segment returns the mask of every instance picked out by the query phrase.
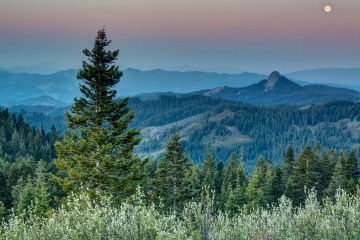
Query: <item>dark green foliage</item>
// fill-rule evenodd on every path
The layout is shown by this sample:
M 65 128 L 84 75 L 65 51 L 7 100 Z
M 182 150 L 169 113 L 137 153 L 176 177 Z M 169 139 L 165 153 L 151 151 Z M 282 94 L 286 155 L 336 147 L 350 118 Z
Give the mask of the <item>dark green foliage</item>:
M 185 185 L 187 189 L 185 192 L 188 196 L 187 197 L 188 201 L 190 199 L 193 201 L 197 202 L 200 200 L 202 187 L 201 178 L 202 171 L 199 165 L 195 165 L 191 163 L 190 167 L 186 173 L 184 186 Z
M 49 174 L 46 171 L 46 166 L 45 162 L 41 161 L 39 161 L 37 165 L 36 173 L 35 177 L 36 177 L 34 185 L 35 189 L 35 212 L 39 215 L 44 215 L 49 211 L 50 207 L 50 191 L 48 187 L 48 184 L 47 179 Z
M 261 186 L 265 183 L 261 181 L 261 174 L 258 168 L 255 168 L 251 176 L 245 193 L 246 199 L 247 204 L 252 208 L 256 208 L 265 205 L 264 196 L 264 191 L 263 193 L 264 188 Z
M 36 193 L 36 191 L 32 182 L 32 180 L 30 176 L 28 176 L 26 183 L 23 187 L 23 188 L 23 189 L 18 189 L 20 190 L 18 203 L 16 207 L 18 213 L 22 213 L 27 211 L 31 206 L 35 205 Z M 22 187 L 20 184 L 24 184 L 21 182 L 19 182 L 19 185 L 20 188 Z
M 161 126 L 191 117 L 196 117 L 196 122 L 202 123 L 193 131 L 188 132 L 183 145 L 190 158 L 196 163 L 201 163 L 207 155 L 207 148 L 211 147 L 215 159 L 228 159 L 233 151 L 237 152 L 242 146 L 247 156 L 244 160 L 248 174 L 255 166 L 256 160 L 259 155 L 263 155 L 267 159 L 271 159 L 275 165 L 282 165 L 284 158 L 284 149 L 291 145 L 296 155 L 308 144 L 314 147 L 317 142 L 321 142 L 322 151 L 326 152 L 331 148 L 342 149 L 347 152 L 351 149 L 358 146 L 360 139 L 348 123 L 349 119 L 355 122 L 360 120 L 360 103 L 346 102 L 336 102 L 312 105 L 307 108 L 283 106 L 273 107 L 259 107 L 223 100 L 209 98 L 204 96 L 182 95 L 178 96 L 159 96 L 153 99 L 143 100 L 136 98 L 129 99 L 129 107 L 136 112 L 136 116 L 131 123 L 131 127 L 145 128 L 152 126 Z M 23 114 L 25 119 L 29 119 L 38 127 L 43 123 L 47 131 L 53 123 L 59 131 L 65 129 L 65 119 L 60 127 L 58 117 L 64 113 L 64 109 L 32 107 L 28 110 L 24 107 L 18 107 L 15 112 Z M 156 151 L 160 151 L 170 135 L 178 132 L 183 128 L 176 125 L 172 128 L 158 134 L 152 138 L 142 142 L 135 150 L 145 156 Z M 208 140 L 214 137 L 213 134 L 217 133 L 217 137 L 225 137 L 230 133 L 229 128 L 235 129 L 244 136 L 248 136 L 248 141 L 233 141 L 231 145 L 219 144 Z M 226 118 L 220 117 L 227 113 Z
M 359 172 L 358 168 L 359 166 L 358 159 L 356 155 L 356 150 L 354 149 L 353 148 L 350 152 L 346 162 L 346 169 L 347 179 L 352 179 L 356 182 L 359 177 L 360 172 Z
M 320 142 L 317 142 L 315 146 L 313 151 L 314 155 L 315 156 L 317 161 L 321 161 L 321 159 L 323 159 L 322 147 L 321 146 Z
M 212 153 L 211 149 L 208 149 L 208 152 L 206 157 L 204 161 L 203 162 L 203 174 L 204 178 L 203 183 L 204 189 L 207 189 L 208 186 L 209 190 L 214 190 L 215 185 L 214 181 L 215 169 L 215 160 Z
M 219 161 L 216 167 L 215 175 L 214 179 L 215 189 L 216 194 L 219 196 L 221 191 L 221 187 L 223 183 L 224 173 L 224 163 L 223 161 Z
M 43 127 L 36 129 L 25 122 L 21 114 L 17 118 L 14 114 L 10 114 L 7 109 L 0 109 L 0 158 L 4 158 L 8 161 L 14 161 L 17 157 L 31 156 L 37 161 L 41 159 L 49 162 L 56 158 L 56 152 L 54 146 L 55 141 L 58 139 L 58 134 L 54 126 L 53 132 L 46 133 Z
M 152 202 L 156 201 L 156 194 L 155 189 L 156 189 L 154 185 L 155 183 L 156 176 L 157 162 L 150 159 L 147 160 L 149 161 L 146 161 L 143 167 L 144 179 L 143 178 L 142 190 L 146 198 L 146 202 L 147 200 L 148 204 L 151 200 Z
M 238 160 L 236 154 L 234 153 L 232 153 L 228 161 L 227 167 L 225 169 L 224 182 L 222 183 L 226 186 L 230 186 L 233 190 L 235 188 L 236 184 L 237 169 L 239 164 L 238 165 Z
M 319 165 L 319 172 L 320 176 L 319 183 L 319 194 L 320 194 L 322 198 L 326 196 L 326 189 L 328 188 L 331 181 L 332 176 L 335 165 L 332 161 L 333 161 L 332 158 L 337 156 L 335 152 L 335 156 L 331 156 L 333 155 L 333 149 L 331 150 L 329 150 L 321 160 L 320 158 Z
M 32 106 L 19 105 L 9 108 L 9 112 L 15 113 L 15 115 L 22 115 L 27 123 L 31 123 L 33 127 L 39 128 L 43 126 L 46 132 L 51 132 L 52 126 L 56 127 L 57 132 L 59 132 L 63 134 L 66 130 L 66 117 L 64 113 L 71 107 L 60 108 L 53 106 Z
M 327 194 L 332 197 L 335 195 L 337 189 L 340 188 L 348 192 L 347 168 L 346 167 L 346 160 L 344 152 L 341 150 L 338 157 L 335 167 L 332 177 L 331 181 L 327 190 Z
M 6 215 L 6 209 L 4 204 L 2 204 L 4 203 L 0 201 L 0 224 L 1 222 L 5 217 Z
M 77 78 L 82 81 L 79 88 L 84 97 L 76 99 L 71 111 L 66 113 L 68 128 L 68 132 L 64 137 L 64 143 L 57 142 L 56 147 L 59 156 L 55 163 L 58 169 L 66 174 L 64 178 L 56 177 L 57 181 L 66 192 L 76 192 L 84 190 L 88 191 L 94 196 L 103 193 L 110 193 L 119 200 L 126 198 L 135 193 L 136 188 L 140 183 L 143 177 L 142 166 L 143 162 L 137 157 L 132 154 L 133 148 L 141 141 L 138 136 L 140 131 L 136 129 L 128 129 L 128 124 L 134 117 L 134 113 L 129 113 L 128 102 L 127 98 L 118 101 L 114 100 L 116 93 L 114 87 L 119 81 L 122 74 L 118 66 L 113 65 L 117 58 L 119 51 L 107 51 L 106 48 L 110 45 L 111 41 L 107 39 L 105 29 L 99 29 L 92 51 L 86 49 L 82 52 L 88 58 L 88 62 L 84 61 Z
M 307 144 L 314 146 L 317 142 L 321 142 L 322 151 L 326 152 L 332 147 L 336 149 L 343 148 L 346 152 L 360 143 L 360 138 L 353 131 L 351 127 L 347 124 L 350 119 L 356 122 L 360 120 L 360 103 L 346 102 L 336 102 L 320 105 L 314 105 L 307 108 L 282 106 L 274 107 L 257 107 L 229 101 L 208 98 L 204 96 L 160 96 L 155 99 L 148 100 L 130 99 L 129 105 L 136 111 L 137 115 L 134 119 L 132 126 L 144 128 L 151 126 L 161 126 L 191 117 L 197 116 L 197 122 L 201 123 L 196 129 L 185 136 L 189 139 L 183 142 L 186 151 L 195 163 L 201 163 L 206 156 L 207 150 L 210 146 L 215 159 L 228 159 L 235 150 L 236 153 L 241 146 L 246 154 L 245 163 L 248 174 L 255 166 L 256 160 L 259 155 L 263 155 L 265 159 L 271 159 L 275 165 L 282 165 L 284 158 L 284 151 L 289 145 L 293 146 L 294 154 L 298 155 Z M 165 142 L 171 134 L 180 131 L 183 127 L 175 127 L 159 135 L 152 141 L 141 144 L 136 150 L 144 154 L 160 150 L 162 146 L 159 142 Z M 249 137 L 249 141 L 233 142 L 228 145 L 209 140 L 214 138 L 214 133 L 219 138 L 224 137 L 220 134 L 227 132 L 224 136 L 230 135 L 228 128 L 235 129 L 241 134 Z M 234 135 L 232 139 L 238 137 Z
M 237 201 L 236 196 L 236 195 L 232 189 L 229 189 L 229 194 L 225 203 L 224 208 L 225 206 L 225 211 L 228 212 L 232 217 L 234 214 L 234 213 L 238 212 L 240 206 Z
M 245 204 L 245 191 L 248 183 L 248 179 L 245 172 L 245 167 L 244 163 L 241 158 L 240 163 L 237 172 L 237 180 L 236 185 L 235 194 L 237 201 L 238 205 L 243 206 L 241 205 Z
M 273 199 L 271 200 L 278 203 L 279 198 L 284 194 L 286 185 L 288 186 L 288 195 L 290 191 L 290 184 L 286 184 L 286 183 L 286 181 L 284 186 L 283 173 L 282 171 L 277 165 L 272 172 L 272 190 L 271 194 Z
M 264 160 L 263 156 L 259 156 L 256 167 L 252 173 L 248 184 L 246 188 L 245 194 L 247 203 L 250 208 L 264 207 L 272 201 L 272 194 L 271 196 L 273 190 L 272 186 L 273 184 L 271 170 L 269 165 Z
M 307 193 L 305 192 L 312 189 L 319 190 L 319 183 L 318 185 L 320 179 L 319 164 L 309 145 L 307 145 L 303 151 L 299 154 L 298 159 L 295 165 L 295 169 L 293 181 L 294 185 L 293 197 L 293 201 L 297 204 L 304 203 Z
M 294 151 L 292 147 L 290 145 L 287 149 L 285 156 L 284 164 L 282 168 L 283 176 L 283 183 L 285 190 L 284 191 L 285 196 L 291 199 L 293 199 L 294 183 L 293 179 L 294 169 L 295 159 L 294 155 Z
M 156 171 L 155 190 L 159 198 L 161 198 L 162 202 L 166 208 L 171 209 L 175 212 L 179 212 L 183 207 L 186 201 L 188 201 L 194 194 L 191 187 L 188 186 L 190 180 L 194 186 L 196 181 L 195 179 L 189 180 L 189 173 L 191 170 L 191 166 L 189 162 L 187 157 L 185 156 L 184 149 L 180 142 L 180 137 L 177 133 L 171 137 L 171 140 L 167 143 L 164 156 L 160 160 Z M 190 176 L 197 173 L 195 168 L 194 173 L 190 173 Z

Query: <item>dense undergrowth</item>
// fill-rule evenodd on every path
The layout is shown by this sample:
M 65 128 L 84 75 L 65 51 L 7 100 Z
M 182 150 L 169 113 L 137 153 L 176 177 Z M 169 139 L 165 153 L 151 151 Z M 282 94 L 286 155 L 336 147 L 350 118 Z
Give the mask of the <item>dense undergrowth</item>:
M 135 239 L 360 239 L 360 195 L 351 196 L 339 190 L 336 195 L 335 201 L 326 200 L 321 203 L 317 200 L 315 192 L 309 192 L 305 205 L 298 208 L 293 207 L 291 201 L 283 197 L 279 200 L 279 204 L 268 209 L 244 209 L 232 217 L 230 213 L 214 212 L 213 201 L 209 196 L 199 203 L 189 203 L 181 213 L 169 213 L 163 212 L 153 205 L 146 206 L 142 200 L 140 194 L 118 207 L 114 205 L 110 198 L 103 198 L 100 204 L 92 202 L 88 196 L 84 195 L 69 197 L 66 203 L 48 217 L 42 217 L 35 214 L 30 210 L 22 215 L 14 215 L 0 225 L 0 239 Z

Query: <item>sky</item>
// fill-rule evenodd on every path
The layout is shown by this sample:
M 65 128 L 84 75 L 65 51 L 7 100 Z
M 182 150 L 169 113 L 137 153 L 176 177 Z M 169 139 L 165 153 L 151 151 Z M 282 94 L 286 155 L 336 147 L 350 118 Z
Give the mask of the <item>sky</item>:
M 105 25 L 108 36 L 112 41 L 112 49 L 120 49 L 118 65 L 122 68 L 132 67 L 142 69 L 162 68 L 167 69 L 184 69 L 193 67 L 211 70 L 228 69 L 265 73 L 275 70 L 285 73 L 297 70 L 332 67 L 360 67 L 360 0 L 354 0 L 169 0 L 19 0 L 0 0 L 0 67 L 21 66 L 29 66 L 41 63 L 50 63 L 65 67 L 80 67 L 83 58 L 82 51 L 85 47 L 91 48 L 98 29 Z M 327 3 L 333 7 L 331 13 L 324 13 L 324 7 Z

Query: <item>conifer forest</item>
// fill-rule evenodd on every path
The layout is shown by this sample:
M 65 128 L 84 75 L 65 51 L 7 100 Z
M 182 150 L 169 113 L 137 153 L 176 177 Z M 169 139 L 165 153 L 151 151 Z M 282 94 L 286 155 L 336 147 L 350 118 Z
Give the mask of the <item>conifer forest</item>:
M 33 106 L 1 107 L 0 113 L 0 239 L 215 239 L 360 239 L 360 174 L 359 161 L 360 127 L 360 102 L 345 100 L 296 106 L 292 105 L 260 106 L 195 93 L 174 95 L 166 94 L 147 99 L 140 97 L 118 97 L 115 87 L 124 75 L 116 63 L 120 51 L 113 49 L 104 27 L 98 31 L 92 48 L 83 50 L 84 61 L 77 75 L 80 94 L 69 107 Z

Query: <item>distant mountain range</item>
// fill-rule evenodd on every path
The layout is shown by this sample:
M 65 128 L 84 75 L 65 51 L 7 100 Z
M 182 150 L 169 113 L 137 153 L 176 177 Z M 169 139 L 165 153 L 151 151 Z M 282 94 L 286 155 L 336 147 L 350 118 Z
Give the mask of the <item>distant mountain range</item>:
M 18 106 L 22 105 L 31 106 L 48 106 L 60 108 L 68 106 L 72 105 L 71 104 L 60 101 L 53 98 L 49 96 L 42 96 L 38 97 L 30 98 L 24 100 L 13 102 L 10 104 L 8 105 L 13 106 Z
M 303 70 L 285 74 L 285 76 L 292 80 L 294 79 L 308 82 L 312 83 L 328 85 L 333 86 L 337 86 L 349 88 L 357 90 L 360 90 L 360 68 L 322 68 L 324 69 Z
M 119 97 L 137 95 L 142 98 L 152 98 L 161 95 L 170 95 L 194 92 L 205 94 L 214 97 L 218 97 L 256 104 L 264 104 L 268 105 L 288 103 L 289 99 L 291 104 L 311 103 L 315 101 L 342 100 L 350 100 L 358 94 L 353 91 L 347 91 L 343 87 L 357 89 L 356 75 L 360 69 L 343 69 L 313 70 L 290 73 L 285 75 L 287 80 L 292 82 L 285 82 L 282 77 L 276 84 L 274 91 L 264 91 L 267 76 L 254 73 L 245 73 L 235 74 L 195 71 L 167 71 L 158 69 L 145 71 L 130 68 L 123 71 L 124 75 L 116 88 Z M 44 100 L 44 105 L 53 104 L 61 106 L 72 102 L 74 97 L 80 96 L 78 84 L 81 83 L 76 80 L 77 70 L 72 69 L 47 75 L 24 73 L 17 73 L 0 70 L 0 105 L 11 106 L 21 103 L 31 102 L 35 98 L 34 103 L 41 103 L 37 97 L 46 96 L 53 98 L 49 103 L 49 99 L 39 98 Z M 315 86 L 311 83 L 321 81 L 325 84 L 335 86 L 331 88 L 324 86 Z M 335 79 L 349 79 L 341 82 Z M 205 89 L 212 89 L 207 91 L 201 91 Z
M 22 66 L 0 67 L 1 72 L 2 71 L 7 71 L 13 73 L 21 73 L 40 74 L 52 74 L 61 71 L 65 69 L 69 69 L 70 67 L 66 65 L 60 63 L 54 62 L 41 62 L 43 63 L 32 64 L 34 65 Z
M 278 72 L 273 72 L 266 81 L 264 80 L 252 85 L 242 88 L 218 87 L 211 90 L 206 90 L 195 93 L 206 96 L 231 100 L 247 103 L 258 105 L 279 105 L 283 104 L 296 105 L 302 105 L 340 100 L 357 101 L 360 99 L 360 93 L 354 90 L 343 88 L 332 87 L 323 85 L 310 85 L 302 86 L 294 82 L 287 79 Z
M 243 87 L 258 82 L 266 76 L 252 73 L 231 74 L 200 72 L 184 72 L 159 70 L 143 71 L 132 69 L 126 69 L 120 82 L 116 87 L 119 96 L 130 96 L 143 93 L 162 92 L 175 92 L 180 93 L 191 92 L 221 86 Z M 0 105 L 8 105 L 21 100 L 42 96 L 46 95 L 63 102 L 68 103 L 72 102 L 74 97 L 80 96 L 78 84 L 81 83 L 76 80 L 77 70 L 72 69 L 46 75 L 22 73 L 13 73 L 6 71 L 0 71 Z

